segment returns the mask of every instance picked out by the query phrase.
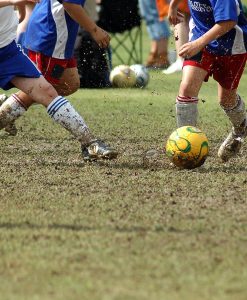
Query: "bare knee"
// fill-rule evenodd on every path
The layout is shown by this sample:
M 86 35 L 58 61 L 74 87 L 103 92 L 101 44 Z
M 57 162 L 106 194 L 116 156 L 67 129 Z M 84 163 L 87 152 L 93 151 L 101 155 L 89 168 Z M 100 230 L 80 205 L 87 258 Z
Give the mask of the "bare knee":
M 19 89 L 25 93 L 27 95 L 23 95 L 23 100 L 25 96 L 27 102 L 28 101 L 29 101 L 27 97 L 31 98 L 35 102 L 41 104 L 45 106 L 48 106 L 51 101 L 58 96 L 57 92 L 56 91 L 51 84 L 46 81 L 43 76 L 38 77 L 40 78 L 30 78 L 16 77 L 12 79 L 12 83 Z M 30 99 L 30 104 L 31 106 L 32 102 Z
M 193 86 L 193 84 L 189 84 L 185 82 L 182 81 L 180 85 L 179 94 L 179 95 L 184 96 L 193 97 L 197 97 L 198 91 Z
M 78 90 L 80 86 L 80 80 L 77 68 L 67 68 L 69 69 L 65 69 L 63 74 L 58 84 L 54 86 L 59 94 L 63 96 L 67 96 L 72 94 Z
M 78 90 L 80 86 L 80 82 L 76 83 L 78 82 L 76 82 L 74 83 L 68 87 L 68 89 L 64 92 L 66 93 L 65 96 L 70 95 L 74 93 Z
M 57 96 L 57 93 L 53 86 L 50 83 L 46 82 L 45 83 L 41 85 L 38 87 L 39 91 L 37 92 L 42 93 L 43 96 L 44 94 L 44 97 L 53 99 L 55 99 L 53 98 Z
M 45 106 L 48 106 L 52 100 L 58 96 L 57 92 L 56 91 L 52 85 L 45 80 L 40 80 L 33 88 L 32 92 L 28 95 L 32 97 L 35 102 L 41 104 Z
M 58 84 L 59 85 L 54 85 L 54 87 L 59 95 L 63 96 L 67 96 L 72 94 L 76 92 L 80 87 L 80 83 L 79 79 L 78 82 L 76 79 L 76 81 L 68 83 Z
M 207 73 L 205 70 L 191 66 L 187 65 L 189 66 L 184 66 L 183 71 L 182 80 L 180 86 L 179 94 L 182 96 L 193 97 L 198 97 L 199 92 L 203 82 Z

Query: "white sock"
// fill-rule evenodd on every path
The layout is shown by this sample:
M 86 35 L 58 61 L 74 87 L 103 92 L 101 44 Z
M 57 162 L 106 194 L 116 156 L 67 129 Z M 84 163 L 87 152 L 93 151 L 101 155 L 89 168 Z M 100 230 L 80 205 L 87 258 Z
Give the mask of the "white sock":
M 84 145 L 85 145 L 91 142 L 94 138 L 90 132 L 90 131 L 83 119 L 79 114 L 73 107 L 69 102 L 69 101 L 61 96 L 58 96 L 51 102 L 47 108 L 47 111 L 50 116 L 54 121 L 58 123 L 66 129 L 73 135 Z
M 237 102 L 235 106 L 231 108 L 227 108 L 227 109 L 222 106 L 223 109 L 226 114 L 230 120 L 233 126 L 236 133 L 238 133 L 238 129 L 242 129 L 240 128 L 243 123 L 246 122 L 246 115 L 245 104 L 244 102 L 238 94 L 237 96 Z
M 5 126 L 14 121 L 26 112 L 26 109 L 23 104 L 19 98 L 16 94 L 12 94 L 0 107 L 0 129 L 4 128 Z
M 198 111 L 198 99 L 197 97 L 193 97 L 177 96 L 176 103 L 176 111 L 177 123 L 177 127 L 187 126 L 188 125 L 195 126 L 197 125 Z

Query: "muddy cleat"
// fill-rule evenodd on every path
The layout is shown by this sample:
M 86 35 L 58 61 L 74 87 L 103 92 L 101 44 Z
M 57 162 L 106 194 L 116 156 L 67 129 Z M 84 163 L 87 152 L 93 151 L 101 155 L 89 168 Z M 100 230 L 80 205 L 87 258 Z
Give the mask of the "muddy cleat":
M 97 139 L 97 140 L 92 141 L 89 145 L 85 146 L 82 146 L 82 155 L 84 160 L 87 161 L 92 161 L 100 159 L 113 159 L 117 157 L 118 153 L 115 149 L 108 145 L 107 145 L 102 141 Z
M 232 131 L 225 140 L 220 147 L 218 151 L 218 157 L 224 162 L 226 162 L 231 158 L 237 155 L 239 152 L 242 145 L 243 141 L 247 134 L 247 126 L 245 126 L 242 130 L 241 134 L 236 134 L 234 129 L 232 129 Z
M 13 136 L 17 135 L 17 131 L 18 131 L 13 121 L 12 123 L 8 124 L 4 129 L 9 135 Z M 4 94 L 1 94 L 0 97 L 0 105 L 2 105 L 8 98 L 8 96 Z
M 14 122 L 13 122 L 11 123 L 10 123 L 6 126 L 5 126 L 4 130 L 10 135 L 12 136 L 16 136 L 18 131 L 16 127 Z

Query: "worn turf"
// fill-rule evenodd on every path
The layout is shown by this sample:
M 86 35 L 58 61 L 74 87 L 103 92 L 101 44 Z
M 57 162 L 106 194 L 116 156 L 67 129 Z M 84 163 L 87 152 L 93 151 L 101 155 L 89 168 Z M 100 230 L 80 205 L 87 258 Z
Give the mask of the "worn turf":
M 164 153 L 164 145 L 168 136 L 175 128 L 174 103 L 181 75 L 165 76 L 153 71 L 148 88 L 141 89 L 81 90 L 69 98 L 96 134 L 118 148 L 121 154 L 117 160 L 86 164 L 81 159 L 79 145 L 69 134 L 51 121 L 41 106 L 33 106 L 17 124 L 19 131 L 18 137 L 8 137 L 4 132 L 0 133 L 1 158 L 0 171 L 0 300 L 79 300 L 83 299 L 98 300 L 181 300 L 229 300 L 245 300 L 247 296 L 247 186 L 246 145 L 242 149 L 240 157 L 224 165 L 216 157 L 217 150 L 231 126 L 216 102 L 216 85 L 212 80 L 204 86 L 200 95 L 200 128 L 207 134 L 210 144 L 210 155 L 203 167 L 190 171 L 173 169 Z M 246 73 L 240 85 L 240 93 L 246 98 Z

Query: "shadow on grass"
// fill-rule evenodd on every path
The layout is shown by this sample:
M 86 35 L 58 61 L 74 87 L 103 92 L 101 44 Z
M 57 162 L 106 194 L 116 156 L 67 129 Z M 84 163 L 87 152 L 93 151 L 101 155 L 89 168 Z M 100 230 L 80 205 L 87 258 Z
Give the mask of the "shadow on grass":
M 109 165 L 109 162 L 105 161 L 99 161 L 94 164 L 103 167 L 107 167 L 111 169 L 115 169 L 119 170 L 123 169 L 136 170 L 150 171 L 157 172 L 163 171 L 176 172 L 199 173 L 204 174 L 208 173 L 209 174 L 216 174 L 221 173 L 232 174 L 247 173 L 247 166 L 242 166 L 244 165 L 239 162 L 236 164 L 233 162 L 225 164 L 218 163 L 214 165 L 206 165 L 198 168 L 192 169 L 180 169 L 172 165 L 171 165 L 170 161 L 166 159 L 158 161 L 150 162 L 144 162 L 141 156 L 139 161 L 125 162 L 119 162 L 117 161 Z
M 148 226 L 92 226 L 88 226 L 72 224 L 61 224 L 55 223 L 46 225 L 42 225 L 28 222 L 15 223 L 11 223 L 5 222 L 7 223 L 0 223 L 0 229 L 13 230 L 19 229 L 20 230 L 41 230 L 45 229 L 54 230 L 64 230 L 78 232 L 93 232 L 97 231 L 125 233 L 149 233 L 147 232 L 156 233 L 162 232 L 167 233 L 190 234 L 188 233 L 194 234 L 195 232 L 200 233 L 204 232 L 206 230 L 198 229 L 193 230 L 177 228 L 172 226 L 166 226 L 157 224 L 152 227 Z
M 200 173 L 210 173 L 214 174 L 225 173 L 226 175 L 229 174 L 233 174 L 246 173 L 247 175 L 247 167 L 243 166 L 238 165 L 240 164 L 234 165 L 233 164 L 231 165 L 222 164 L 220 165 L 207 167 L 196 168 L 198 169 L 188 170 L 188 171 Z
M 146 161 L 141 155 L 133 159 L 133 156 L 129 161 L 113 160 L 115 161 L 104 160 L 92 162 L 85 162 L 81 159 L 66 160 L 62 160 L 51 158 L 43 159 L 45 158 L 35 158 L 28 160 L 23 160 L 23 156 L 21 161 L 17 160 L 5 160 L 5 165 L 9 166 L 28 167 L 32 166 L 41 167 L 54 167 L 55 169 L 62 168 L 71 168 L 71 167 L 80 169 L 87 167 L 99 167 L 107 169 L 107 175 L 115 175 L 111 174 L 111 170 L 121 171 L 122 170 L 154 172 L 173 172 L 177 173 L 181 172 L 205 174 L 232 174 L 247 173 L 247 166 L 245 166 L 240 162 L 235 163 L 232 161 L 229 163 L 225 164 L 217 162 L 217 163 L 210 162 L 201 167 L 194 169 L 180 169 L 172 165 L 168 159 L 161 159 L 153 161 Z
M 109 171 L 116 170 L 120 171 L 123 170 L 138 170 L 156 172 L 166 171 L 171 172 L 182 172 L 206 174 L 206 173 L 213 174 L 217 174 L 221 173 L 232 174 L 247 173 L 247 166 L 244 165 L 244 157 L 236 158 L 227 163 L 221 163 L 215 156 L 211 154 L 206 161 L 206 162 L 202 167 L 190 170 L 182 169 L 172 166 L 170 161 L 166 156 L 164 150 L 158 150 L 152 149 L 142 152 L 133 152 L 127 155 L 124 153 L 120 154 L 119 158 L 114 160 L 102 160 L 91 162 L 84 162 L 80 154 L 75 156 L 72 158 L 69 157 L 70 150 L 67 150 L 64 154 L 68 154 L 68 157 L 59 159 L 57 155 L 54 157 L 53 149 L 43 153 L 45 156 L 33 157 L 26 159 L 21 155 L 21 160 L 17 159 L 5 159 L 5 165 L 10 166 L 34 166 L 53 167 L 57 168 L 62 167 L 84 168 L 88 166 L 97 167 L 103 167 L 109 170 L 108 175 L 114 175 Z M 6 151 L 2 150 L 2 154 L 9 154 L 9 149 L 6 149 Z M 150 155 L 149 157 L 150 151 L 155 151 Z M 47 154 L 52 154 L 52 156 L 47 156 Z M 34 156 L 36 153 L 30 153 Z M 25 149 L 25 153 L 28 151 Z

